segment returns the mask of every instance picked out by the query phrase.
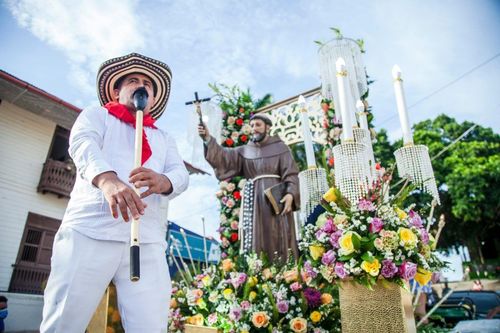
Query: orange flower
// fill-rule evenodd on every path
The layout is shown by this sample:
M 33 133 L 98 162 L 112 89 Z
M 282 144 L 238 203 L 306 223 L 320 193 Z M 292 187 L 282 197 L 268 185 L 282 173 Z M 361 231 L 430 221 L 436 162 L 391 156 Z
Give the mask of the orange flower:
M 177 308 L 178 304 L 175 298 L 172 298 L 170 303 L 170 307 L 174 309 Z
M 293 282 L 298 280 L 298 273 L 297 269 L 291 269 L 293 270 L 285 271 L 283 274 L 283 276 L 286 282 L 289 283 Z
M 296 333 L 306 333 L 307 331 L 307 321 L 306 319 L 297 317 L 297 318 L 292 319 L 290 322 L 290 328 Z
M 258 328 L 265 327 L 269 324 L 269 319 L 268 315 L 264 312 L 254 312 L 252 316 L 252 322 L 254 326 Z
M 262 272 L 262 276 L 267 280 L 271 279 L 273 276 L 273 274 L 269 268 L 265 268 Z
M 191 316 L 186 319 L 186 322 L 189 324 L 199 326 L 203 326 L 204 320 L 204 318 L 202 314 L 196 314 L 198 315 Z
M 222 260 L 222 268 L 225 272 L 229 272 L 233 267 L 234 266 L 232 261 L 229 258 L 227 259 Z
M 333 299 L 331 295 L 328 293 L 323 293 L 321 296 L 321 303 L 324 304 L 329 304 L 331 303 Z

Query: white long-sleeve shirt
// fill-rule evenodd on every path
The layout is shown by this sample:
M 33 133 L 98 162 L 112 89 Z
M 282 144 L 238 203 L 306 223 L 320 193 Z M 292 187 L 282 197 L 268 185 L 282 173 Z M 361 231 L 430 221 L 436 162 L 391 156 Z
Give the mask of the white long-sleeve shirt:
M 68 226 L 87 236 L 96 239 L 128 242 L 130 238 L 130 223 L 125 223 L 121 215 L 117 219 L 113 218 L 108 204 L 101 190 L 92 184 L 92 180 L 99 174 L 109 171 L 114 171 L 123 182 L 132 186 L 128 181 L 130 172 L 134 169 L 135 135 L 135 130 L 132 126 L 121 121 L 109 113 L 104 107 L 89 107 L 81 112 L 71 130 L 69 152 L 77 168 L 77 178 L 63 219 L 62 224 Z M 173 190 L 167 197 L 171 199 L 183 192 L 188 186 L 189 176 L 182 159 L 178 153 L 174 139 L 163 130 L 144 127 L 153 155 L 147 160 L 143 166 L 167 176 L 172 184 Z M 166 229 L 166 216 L 160 216 L 160 205 L 161 195 L 153 194 L 142 200 L 147 204 L 145 214 L 140 217 L 140 242 L 147 243 L 164 241 Z M 140 190 L 145 191 L 147 187 Z

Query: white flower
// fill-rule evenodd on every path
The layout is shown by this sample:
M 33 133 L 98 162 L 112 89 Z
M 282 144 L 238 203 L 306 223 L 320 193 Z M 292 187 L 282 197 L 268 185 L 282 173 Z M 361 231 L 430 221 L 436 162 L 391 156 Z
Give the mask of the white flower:
M 251 126 L 247 124 L 246 124 L 242 127 L 242 131 L 245 135 L 249 135 L 251 132 Z
M 236 185 L 233 183 L 228 183 L 228 186 L 227 184 L 226 188 L 228 192 L 233 192 L 235 189 Z
M 238 186 L 239 189 L 243 189 L 245 184 L 247 180 L 245 179 L 243 179 L 239 181 Z

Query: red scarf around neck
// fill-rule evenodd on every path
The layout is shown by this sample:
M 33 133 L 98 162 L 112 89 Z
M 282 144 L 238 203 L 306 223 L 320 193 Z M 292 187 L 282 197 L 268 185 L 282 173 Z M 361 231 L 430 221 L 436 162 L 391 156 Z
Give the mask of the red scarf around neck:
M 108 110 L 108 112 L 112 115 L 124 122 L 131 125 L 135 128 L 136 124 L 136 118 L 129 111 L 125 105 L 114 102 L 110 102 L 103 106 Z M 152 156 L 152 151 L 150 146 L 145 132 L 143 127 L 142 135 L 142 141 L 143 139 L 142 147 L 141 166 Z M 157 128 L 154 124 L 156 120 L 151 117 L 152 116 L 148 114 L 144 115 L 143 122 L 144 127 L 150 127 L 155 129 Z

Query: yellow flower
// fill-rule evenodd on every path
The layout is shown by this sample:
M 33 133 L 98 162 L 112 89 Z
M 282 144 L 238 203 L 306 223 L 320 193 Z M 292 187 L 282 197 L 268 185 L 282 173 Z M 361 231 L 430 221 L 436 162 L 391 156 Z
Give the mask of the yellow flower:
M 333 300 L 333 299 L 331 295 L 332 294 L 327 293 L 323 293 L 321 296 L 321 300 L 322 304 L 330 304 Z
M 250 276 L 252 277 L 249 277 L 247 282 L 250 287 L 255 287 L 253 286 L 257 285 L 258 281 L 256 277 L 254 276 Z
M 323 198 L 326 202 L 331 203 L 329 202 L 334 202 L 337 200 L 336 189 L 335 187 L 331 187 L 323 196 Z
M 257 293 L 255 291 L 251 291 L 249 294 L 249 300 L 252 301 L 257 297 Z
M 316 323 L 320 321 L 322 316 L 320 312 L 318 311 L 314 311 L 310 314 L 310 318 L 313 323 Z
M 399 208 L 397 207 L 396 206 L 395 211 L 397 214 L 400 220 L 402 220 L 406 219 L 407 215 L 407 213 Z
M 371 263 L 367 261 L 363 261 L 361 265 L 361 268 L 372 276 L 378 276 L 379 271 L 381 267 L 381 265 L 377 259 L 374 259 L 372 263 Z
M 307 331 L 307 320 L 303 318 L 297 317 L 295 318 L 293 318 L 290 322 L 290 328 L 296 333 L 306 333 Z
M 230 299 L 233 294 L 233 293 L 232 289 L 228 288 L 226 288 L 223 292 L 223 297 L 226 299 Z
M 321 258 L 325 251 L 325 248 L 321 246 L 317 245 L 313 245 L 309 246 L 309 249 L 311 257 L 315 260 L 317 260 L 320 258 Z
M 202 278 L 202 282 L 205 287 L 210 286 L 212 281 L 211 280 L 210 276 L 208 275 L 207 275 Z
M 415 247 L 418 239 L 417 237 L 410 229 L 406 228 L 399 228 L 398 232 L 400 240 L 405 248 L 410 248 Z
M 204 300 L 201 298 L 196 301 L 196 305 L 201 309 L 205 309 L 206 308 L 206 304 Z
M 354 252 L 355 250 L 352 238 L 353 236 L 353 232 L 346 232 L 340 237 L 339 242 L 340 249 L 342 253 L 342 255 L 348 255 Z
M 414 278 L 419 284 L 420 286 L 424 286 L 425 285 L 430 281 L 432 276 L 432 272 L 425 270 L 421 268 L 419 268 L 418 267 L 417 272 Z
M 265 327 L 269 324 L 269 319 L 268 315 L 264 312 L 254 312 L 252 316 L 252 322 L 254 326 L 258 328 Z
M 193 316 L 187 318 L 187 320 L 186 320 L 188 324 L 199 326 L 203 326 L 204 318 L 202 314 L 197 314 Z

